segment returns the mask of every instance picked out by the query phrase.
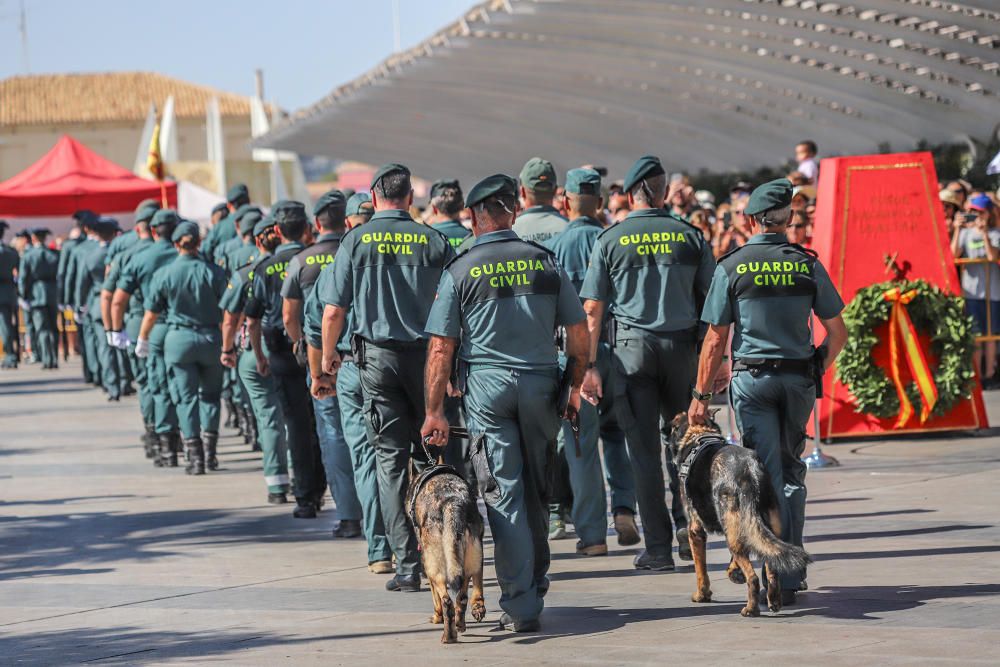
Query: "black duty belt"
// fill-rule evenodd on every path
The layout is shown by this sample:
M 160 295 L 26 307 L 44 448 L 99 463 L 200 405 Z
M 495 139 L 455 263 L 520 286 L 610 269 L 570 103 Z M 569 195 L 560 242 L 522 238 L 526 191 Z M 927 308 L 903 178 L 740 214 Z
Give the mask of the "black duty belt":
M 395 340 L 373 341 L 365 339 L 365 343 L 376 347 L 388 349 L 401 350 L 423 348 L 427 347 L 427 339 L 421 339 L 414 341 L 401 341 Z
M 732 371 L 744 371 L 759 372 L 766 371 L 787 372 L 811 376 L 814 369 L 814 363 L 812 359 L 770 359 L 741 358 L 733 360 Z

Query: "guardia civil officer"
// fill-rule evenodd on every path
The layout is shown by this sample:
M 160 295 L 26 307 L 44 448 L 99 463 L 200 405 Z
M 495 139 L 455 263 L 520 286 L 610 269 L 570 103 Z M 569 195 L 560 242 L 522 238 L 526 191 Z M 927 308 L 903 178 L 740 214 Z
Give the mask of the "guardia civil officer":
M 387 590 L 417 591 L 420 587 L 419 560 L 416 539 L 405 513 L 404 504 L 411 458 L 419 469 L 426 463 L 421 451 L 414 451 L 424 410 L 423 371 L 426 348 L 425 323 L 444 264 L 455 255 L 445 235 L 413 220 L 407 211 L 414 199 L 409 170 L 403 165 L 391 164 L 381 167 L 372 178 L 371 195 L 376 213 L 367 224 L 345 236 L 334 262 L 334 275 L 330 288 L 319 295 L 325 305 L 322 340 L 324 373 L 334 375 L 341 361 L 337 349 L 348 311 L 354 311 L 353 340 L 359 349 L 355 357 L 364 391 L 369 441 L 376 451 L 380 500 L 386 529 L 397 564 L 397 575 L 387 583 Z
M 555 170 L 550 161 L 535 157 L 527 161 L 520 173 L 520 196 L 523 206 L 514 225 L 513 229 L 522 239 L 539 243 L 543 243 L 564 230 L 567 222 L 553 205 L 557 190 L 557 180 Z
M 244 308 L 258 371 L 262 375 L 272 374 L 284 415 L 289 449 L 294 469 L 294 490 L 297 506 L 293 513 L 295 518 L 315 518 L 325 495 L 326 480 L 315 425 L 314 411 L 306 383 L 306 372 L 296 359 L 283 322 L 281 288 L 286 276 L 288 262 L 313 240 L 304 206 L 301 202 L 284 200 L 272 206 L 271 215 L 282 242 L 271 254 L 254 265 L 249 298 Z
M 624 220 L 599 234 L 581 292 L 591 338 L 591 355 L 583 395 L 593 402 L 602 396 L 601 376 L 595 365 L 606 306 L 615 320 L 614 359 L 616 378 L 616 407 L 626 436 L 636 484 L 638 505 L 643 527 L 645 550 L 634 559 L 636 569 L 672 570 L 672 525 L 666 502 L 659 428 L 661 418 L 669 421 L 687 405 L 696 367 L 697 307 L 709 287 L 716 262 L 700 231 L 662 209 L 666 190 L 666 178 L 659 158 L 644 155 L 628 171 L 624 183 L 632 210 Z
M 801 546 L 805 516 L 806 491 L 805 482 L 806 466 L 800 458 L 805 446 L 805 427 L 816 397 L 815 377 L 831 365 L 848 339 L 841 313 L 844 303 L 815 253 L 787 242 L 786 227 L 791 216 L 792 184 L 785 178 L 763 184 L 753 191 L 744 211 L 751 218 L 753 235 L 744 246 L 720 257 L 701 316 L 709 326 L 703 345 L 688 418 L 693 423 L 704 423 L 730 330 L 734 326 L 732 344 L 733 373 L 730 385 L 731 401 L 744 446 L 756 451 L 769 475 L 781 509 L 782 540 Z M 792 604 L 806 574 L 781 574 L 783 605 Z M 814 313 L 827 334 L 820 348 L 814 349 L 810 321 Z
M 256 433 L 262 452 L 262 466 L 270 504 L 286 504 L 290 481 L 288 470 L 288 452 L 284 415 L 273 375 L 259 373 L 256 357 L 250 343 L 250 336 L 243 309 L 249 299 L 256 265 L 271 255 L 281 242 L 272 217 L 267 215 L 257 221 L 251 233 L 258 252 L 257 259 L 240 267 L 232 274 L 220 304 L 223 310 L 221 363 L 226 367 L 236 369 L 250 405 Z M 254 214 L 247 214 L 240 223 L 245 226 Z
M 0 220 L 0 339 L 2 339 L 4 357 L 2 361 L 2 368 L 16 368 L 19 362 L 16 345 L 18 333 L 17 320 L 17 280 L 16 275 L 19 265 L 19 257 L 18 252 L 2 241 L 4 234 L 10 225 L 4 220 Z
M 576 454 L 576 439 L 569 424 L 565 422 L 560 430 L 559 449 L 568 466 L 573 498 L 571 513 L 578 538 L 577 553 L 584 555 L 601 555 L 606 553 L 607 511 L 603 471 L 598 443 L 599 434 L 604 438 L 604 454 L 609 472 L 614 472 L 617 484 L 612 493 L 612 504 L 615 528 L 619 536 L 619 543 L 626 546 L 638 543 L 640 539 L 634 517 L 634 481 L 623 436 L 617 439 L 606 429 L 602 432 L 598 407 L 585 401 L 581 406 L 578 437 L 580 454 Z M 591 253 L 603 227 L 596 216 L 601 207 L 601 176 L 595 169 L 579 168 L 568 171 L 565 182 L 566 204 L 572 219 L 563 231 L 550 239 L 545 245 L 551 249 L 577 291 L 582 287 Z M 610 349 L 603 334 L 598 349 L 597 363 L 604 379 L 610 369 Z M 606 391 L 601 400 L 600 410 L 609 411 L 613 405 L 610 393 Z
M 54 369 L 58 367 L 58 304 L 57 291 L 58 253 L 44 244 L 50 233 L 50 229 L 38 227 L 31 230 L 32 245 L 26 248 L 22 256 L 18 273 L 21 297 L 30 307 L 30 316 L 34 324 L 36 339 L 32 341 L 37 350 L 44 369 Z
M 227 214 L 219 219 L 208 231 L 202 245 L 202 252 L 206 258 L 215 263 L 218 259 L 218 248 L 224 243 L 237 235 L 237 228 L 232 214 L 241 207 L 250 203 L 249 190 L 245 184 L 240 183 L 231 187 L 227 192 Z
M 560 419 L 557 409 L 560 377 L 555 338 L 556 327 L 565 327 L 567 354 L 576 361 L 567 411 L 572 417 L 579 408 L 579 389 L 588 346 L 584 311 L 571 282 L 547 248 L 521 240 L 511 229 L 517 208 L 515 179 L 499 174 L 486 178 L 471 189 L 465 203 L 471 211 L 475 245 L 445 267 L 426 327 L 431 337 L 426 366 L 426 415 L 420 434 L 439 447 L 448 442 L 449 425 L 444 413 L 444 399 L 457 347 L 464 368 L 464 401 L 478 481 L 484 497 L 495 546 L 494 555 L 504 627 L 517 632 L 537 631 L 548 582 L 549 559 L 546 487 Z
M 153 243 L 136 252 L 123 267 L 112 298 L 112 318 L 114 329 L 121 331 L 124 325 L 126 311 L 140 307 L 145 311 L 145 297 L 152 293 L 153 281 L 158 272 L 177 258 L 177 251 L 171 239 L 174 229 L 181 220 L 174 209 L 161 209 L 154 214 L 150 222 Z M 158 321 L 148 334 L 149 354 L 145 357 L 146 371 L 146 381 L 152 395 L 154 427 L 158 442 L 158 454 L 153 463 L 158 467 L 174 467 L 178 465 L 177 455 L 181 447 L 174 399 L 169 386 L 169 374 L 164 355 L 163 345 L 168 329 L 165 322 Z
M 88 223 L 91 232 L 96 236 L 96 242 L 82 251 L 77 278 L 77 301 L 84 316 L 82 321 L 85 343 L 88 347 L 88 356 L 92 353 L 97 362 L 97 378 L 107 395 L 109 401 L 119 401 L 122 394 L 124 377 L 118 363 L 117 350 L 110 345 L 101 315 L 100 292 L 105 278 L 107 250 L 111 242 L 121 231 L 117 219 L 106 217 L 101 217 Z
M 447 236 L 452 247 L 456 248 L 471 235 L 470 231 L 460 222 L 460 213 L 464 208 L 463 194 L 458 180 L 452 179 L 440 179 L 431 186 L 429 200 L 430 216 L 427 220 L 429 225 Z
M 199 255 L 200 233 L 197 223 L 182 220 L 174 229 L 171 238 L 178 252 L 177 258 L 158 272 L 145 299 L 146 309 L 136 346 L 136 354 L 141 357 L 149 353 L 149 337 L 158 319 L 165 317 L 167 330 L 163 343 L 164 359 L 169 368 L 177 397 L 177 418 L 183 438 L 188 474 L 199 475 L 218 467 L 216 454 L 223 370 L 219 360 L 221 341 L 219 327 L 222 318 L 218 303 L 226 287 L 225 273 L 221 268 L 208 262 Z
M 246 247 L 243 231 L 242 221 L 245 216 L 252 213 L 262 216 L 261 208 L 251 204 L 246 204 L 241 206 L 233 213 L 232 217 L 237 233 L 230 239 L 218 245 L 216 253 L 216 263 L 230 273 L 240 267 L 235 263 L 241 260 L 240 251 Z
M 318 295 L 328 290 L 333 277 L 332 264 L 325 262 L 312 290 L 303 303 L 303 331 L 307 342 L 312 394 L 314 398 L 323 400 L 335 393 L 339 410 L 339 420 L 344 439 L 349 450 L 354 483 L 361 509 L 361 528 L 368 545 L 368 570 L 376 574 L 394 574 L 391 549 L 387 538 L 380 505 L 376 469 L 375 452 L 368 442 L 363 394 L 358 369 L 353 359 L 350 340 L 353 327 L 351 323 L 352 313 L 348 311 L 345 327 L 336 347 L 341 356 L 341 364 L 335 377 L 322 372 L 322 321 L 324 306 Z M 346 224 L 349 229 L 366 222 L 370 216 L 370 198 L 367 193 L 357 193 L 346 201 Z M 369 213 L 365 216 L 363 208 L 368 208 Z
M 332 263 L 345 231 L 346 199 L 341 191 L 335 189 L 325 193 L 318 199 L 313 212 L 316 240 L 289 260 L 281 292 L 283 300 L 283 321 L 297 359 L 302 364 L 307 363 L 307 347 L 303 327 L 303 302 L 311 293 L 322 270 Z M 312 398 L 316 422 L 316 428 L 327 480 L 336 506 L 338 520 L 333 531 L 334 537 L 353 538 L 361 535 L 361 509 L 355 487 L 350 452 L 343 435 L 338 397 L 334 395 L 317 397 L 314 393 Z
M 57 277 L 57 292 L 60 302 L 60 310 L 64 313 L 70 310 L 77 326 L 75 345 L 77 351 L 81 357 L 81 368 L 84 381 L 89 384 L 93 379 L 90 368 L 90 362 L 86 355 L 86 349 L 82 337 L 83 333 L 75 299 L 75 293 L 77 265 L 81 247 L 88 242 L 88 237 L 84 227 L 84 219 L 96 218 L 96 214 L 88 210 L 77 210 L 72 215 L 75 225 L 69 236 L 64 242 L 60 251 L 59 263 Z

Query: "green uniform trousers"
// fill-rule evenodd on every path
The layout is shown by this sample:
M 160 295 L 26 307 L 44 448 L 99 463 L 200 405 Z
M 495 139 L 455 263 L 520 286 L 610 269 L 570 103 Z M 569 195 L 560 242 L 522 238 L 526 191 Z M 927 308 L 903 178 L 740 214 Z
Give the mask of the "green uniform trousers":
M 551 468 L 556 452 L 556 441 L 560 421 L 556 413 L 558 370 L 521 371 L 489 366 L 472 366 L 467 379 L 464 404 L 470 432 L 474 437 L 472 459 L 486 506 L 494 544 L 494 562 L 501 593 L 499 606 L 515 620 L 532 620 L 540 615 L 548 585 L 547 573 L 550 563 L 547 511 Z
M 57 323 L 57 316 L 58 312 L 56 304 L 32 307 L 31 312 L 31 317 L 37 337 L 33 342 L 34 348 L 43 366 L 47 368 L 55 368 L 58 364 L 58 351 L 57 342 L 58 338 Z
M 148 381 L 147 358 L 139 358 L 134 355 L 134 342 L 126 351 L 134 371 L 139 401 L 139 405 L 144 424 L 155 424 L 155 411 L 153 393 Z M 131 341 L 135 341 L 138 337 L 138 333 L 141 325 L 141 317 L 137 318 L 126 315 L 125 320 L 125 329 Z
M 78 321 L 78 335 L 81 339 L 84 352 L 84 358 L 89 376 L 88 381 L 94 384 L 100 384 L 102 380 L 100 363 L 97 344 L 93 331 L 94 327 L 94 322 L 87 314 L 83 314 Z
M 807 468 L 801 457 L 805 447 L 805 428 L 814 405 L 815 386 L 811 378 L 795 373 L 762 372 L 755 378 L 749 370 L 734 373 L 730 384 L 732 406 L 744 446 L 756 452 L 771 480 L 780 508 L 782 529 L 780 539 L 802 547 L 806 500 L 805 479 Z M 781 575 L 782 588 L 797 590 L 806 572 Z
M 164 356 L 177 399 L 176 409 L 179 428 L 184 438 L 200 437 L 203 432 L 218 433 L 220 417 L 220 406 L 223 377 L 223 367 L 219 360 L 221 349 L 221 332 L 215 328 L 194 329 L 190 328 L 170 327 L 164 341 Z
M 617 411 L 615 407 L 613 361 L 612 349 L 607 343 L 601 342 L 598 347 L 596 365 L 602 379 L 602 397 L 597 406 L 599 429 L 607 486 L 610 490 L 612 511 L 617 511 L 623 509 L 635 513 L 636 509 L 635 492 L 635 482 L 629 458 L 624 431 L 619 425 Z
M 174 398 L 171 393 L 168 370 L 164 357 L 164 340 L 167 330 L 165 324 L 157 324 L 153 329 L 149 338 L 149 352 L 146 362 L 146 370 L 148 386 L 152 393 L 155 432 L 159 434 L 166 434 L 177 430 L 178 425 Z
M 16 305 L 12 304 L 0 304 L 0 339 L 2 339 L 4 362 L 5 365 L 11 365 L 15 364 L 19 361 L 16 357 L 15 352 L 15 341 L 18 334 L 17 330 L 15 326 L 14 316 L 17 311 Z
M 383 520 L 379 495 L 375 449 L 369 444 L 364 409 L 364 400 L 358 368 L 353 361 L 345 361 L 338 371 L 336 385 L 343 436 L 350 452 L 354 484 L 361 507 L 362 530 L 367 542 L 369 563 L 391 560 L 392 554 Z
M 257 423 L 258 437 L 262 452 L 262 462 L 265 481 L 270 493 L 287 493 L 290 485 L 288 462 L 288 453 L 284 417 L 272 376 L 261 376 L 257 370 L 255 353 L 248 349 L 239 353 L 237 370 L 251 408 Z
M 368 438 L 375 451 L 380 502 L 387 536 L 397 562 L 397 574 L 410 575 L 419 570 L 419 555 L 416 538 L 405 512 L 405 497 L 409 481 L 409 468 L 411 461 L 419 472 L 428 464 L 419 443 L 419 430 L 425 417 L 423 376 L 426 353 L 426 344 L 412 345 L 376 344 L 365 342 L 364 364 L 360 368 Z
M 557 442 L 557 456 L 563 456 L 567 464 L 572 497 L 570 512 L 577 536 L 586 546 L 605 543 L 608 525 L 606 493 L 598 443 L 599 431 L 599 421 L 597 407 L 586 401 L 581 401 L 578 436 L 574 437 L 573 431 L 568 421 L 561 421 Z M 566 361 L 561 357 L 561 366 Z
M 625 431 L 635 482 L 646 551 L 655 556 L 669 555 L 672 548 L 673 528 L 666 503 L 664 475 L 664 453 L 660 437 L 660 419 L 668 422 L 688 407 L 697 364 L 694 330 L 660 335 L 619 325 L 614 353 L 617 378 L 615 393 L 620 424 Z
M 31 351 L 31 359 L 34 364 L 40 361 L 38 334 L 35 323 L 30 310 L 22 310 L 22 315 L 25 329 L 25 333 L 28 347 Z
M 99 376 L 102 386 L 109 397 L 118 398 L 122 395 L 122 375 L 118 363 L 117 348 L 111 347 L 107 340 L 107 335 L 102 322 L 96 319 L 91 321 L 91 335 L 97 356 L 100 371 Z

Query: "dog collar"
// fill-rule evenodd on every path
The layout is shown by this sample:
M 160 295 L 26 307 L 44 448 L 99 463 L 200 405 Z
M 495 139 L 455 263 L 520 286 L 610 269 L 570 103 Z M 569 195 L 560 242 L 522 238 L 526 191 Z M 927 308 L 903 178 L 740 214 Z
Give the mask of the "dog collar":
M 445 464 L 436 464 L 427 468 L 417 475 L 413 483 L 414 487 L 407 506 L 407 514 L 414 527 L 416 527 L 415 516 L 415 508 L 416 500 L 422 489 L 430 479 L 440 474 L 449 473 L 461 477 L 460 473 L 453 466 Z
M 688 450 L 679 463 L 678 468 L 678 472 L 682 485 L 685 485 L 691 469 L 695 466 L 702 455 L 710 451 L 714 452 L 718 448 L 730 445 L 719 433 L 705 433 L 700 435 L 695 439 L 696 445 Z

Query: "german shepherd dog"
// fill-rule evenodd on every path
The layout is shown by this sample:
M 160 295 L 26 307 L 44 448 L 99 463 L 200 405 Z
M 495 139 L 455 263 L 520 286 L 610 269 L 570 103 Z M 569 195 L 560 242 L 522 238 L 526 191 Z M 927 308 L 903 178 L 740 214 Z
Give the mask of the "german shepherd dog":
M 780 540 L 781 526 L 778 502 L 768 475 L 754 452 L 744 447 L 727 444 L 721 437 L 721 430 L 713 420 L 717 411 L 713 411 L 706 425 L 689 425 L 686 413 L 679 414 L 672 422 L 673 429 L 670 440 L 670 454 L 682 475 L 682 494 L 689 521 L 688 535 L 697 576 L 697 590 L 692 596 L 692 602 L 711 602 L 710 582 L 706 566 L 706 532 L 725 535 L 732 559 L 727 571 L 729 579 L 735 583 L 746 583 L 748 588 L 747 604 L 741 611 L 742 617 L 759 616 L 760 583 L 751 562 L 751 554 L 759 557 L 766 566 L 768 608 L 774 613 L 781 610 L 781 588 L 777 574 L 801 571 L 812 560 L 802 548 Z M 705 444 L 701 453 L 695 450 Z
M 421 552 L 422 565 L 433 595 L 434 610 L 430 623 L 444 625 L 441 641 L 446 644 L 457 641 L 458 634 L 466 631 L 465 616 L 470 581 L 472 585 L 471 614 L 476 621 L 482 621 L 486 612 L 483 591 L 483 547 L 484 523 L 477 507 L 476 497 L 468 484 L 452 467 L 438 464 L 411 478 L 406 499 L 407 514 L 414 528 Z

